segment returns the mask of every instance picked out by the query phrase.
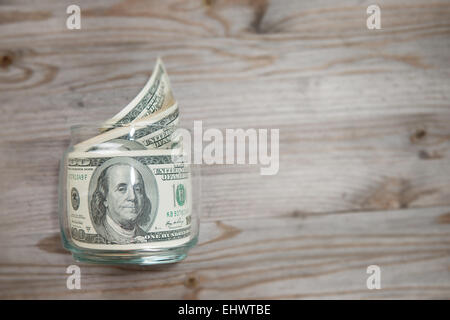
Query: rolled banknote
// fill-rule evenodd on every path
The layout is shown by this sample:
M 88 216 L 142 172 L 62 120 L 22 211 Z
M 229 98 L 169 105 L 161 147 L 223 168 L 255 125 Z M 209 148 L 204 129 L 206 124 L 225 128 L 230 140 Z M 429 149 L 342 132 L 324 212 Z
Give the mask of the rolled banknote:
M 71 152 L 66 156 L 67 184 L 68 221 L 72 237 L 76 245 L 83 248 L 108 250 L 120 249 L 163 248 L 181 245 L 191 240 L 191 205 L 192 199 L 190 166 L 183 162 L 180 154 L 173 150 L 136 150 L 111 152 L 107 155 L 101 155 L 96 152 Z
M 105 130 L 108 130 L 117 126 L 122 126 L 131 123 L 136 120 L 146 117 L 162 109 L 170 107 L 174 104 L 174 99 L 168 75 L 161 59 L 158 58 L 151 76 L 143 88 L 135 98 L 125 107 L 118 113 L 110 119 L 105 122 Z
M 144 87 L 132 101 L 118 113 L 110 119 L 104 122 L 100 129 L 100 134 L 92 138 L 77 144 L 73 147 L 79 151 L 98 150 L 98 146 L 106 142 L 117 139 L 134 141 L 140 143 L 144 147 L 149 149 L 158 148 L 170 148 L 173 143 L 172 136 L 179 122 L 179 116 L 178 105 L 175 100 L 172 91 L 168 75 L 161 59 L 158 58 L 151 76 Z
M 135 141 L 141 144 L 148 149 L 161 148 L 165 145 L 171 143 L 171 135 L 178 125 L 179 119 L 179 112 L 177 103 L 176 102 L 169 107 L 160 110 L 151 115 L 129 124 L 124 125 L 102 133 L 96 136 L 75 145 L 74 148 L 79 151 L 88 151 L 94 149 L 99 145 L 109 141 L 118 139 Z
M 191 174 L 189 164 L 185 162 L 180 138 L 175 135 L 179 120 L 179 109 L 172 93 L 168 76 L 161 59 L 158 59 L 152 75 L 138 95 L 121 111 L 103 123 L 97 135 L 74 145 L 65 158 L 68 222 L 73 241 L 79 247 L 89 249 L 113 250 L 170 248 L 185 244 L 193 238 L 191 225 L 192 191 Z

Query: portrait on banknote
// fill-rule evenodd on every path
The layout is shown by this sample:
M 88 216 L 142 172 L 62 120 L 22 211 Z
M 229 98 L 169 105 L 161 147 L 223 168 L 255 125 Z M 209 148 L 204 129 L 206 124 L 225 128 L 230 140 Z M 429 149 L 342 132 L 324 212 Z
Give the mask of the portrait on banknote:
M 156 215 L 158 203 L 158 195 L 157 184 L 154 176 L 150 169 L 133 158 L 125 157 L 116 157 L 105 162 L 94 171 L 89 187 L 89 211 L 92 223 L 97 233 L 103 237 L 109 242 L 121 244 L 141 242 L 145 242 L 145 236 L 150 228 Z

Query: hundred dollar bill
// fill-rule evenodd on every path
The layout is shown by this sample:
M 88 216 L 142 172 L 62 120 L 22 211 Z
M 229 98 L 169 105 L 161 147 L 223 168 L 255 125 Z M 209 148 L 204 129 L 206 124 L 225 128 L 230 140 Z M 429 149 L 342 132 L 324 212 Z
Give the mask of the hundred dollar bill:
M 99 146 L 109 141 L 120 139 L 123 140 L 128 140 L 136 142 L 148 149 L 160 148 L 162 149 L 170 147 L 174 141 L 172 141 L 172 137 L 173 133 L 176 129 L 179 122 L 179 112 L 177 103 L 172 104 L 174 105 L 164 109 L 161 109 L 153 114 L 127 125 L 104 132 L 94 137 L 77 144 L 73 147 L 78 151 L 90 151 L 98 149 Z
M 143 88 L 139 93 L 129 104 L 113 117 L 105 122 L 104 127 L 104 131 L 106 131 L 117 126 L 123 126 L 139 119 L 144 118 L 160 110 L 168 107 L 174 104 L 174 99 L 168 76 L 162 60 L 158 58 L 152 74 L 151 76 Z
M 188 165 L 184 161 L 180 150 L 135 150 L 133 151 L 123 151 L 102 155 L 90 152 L 82 152 L 72 151 L 66 157 L 68 218 L 72 238 L 77 247 L 106 250 L 124 250 L 144 248 L 162 248 L 178 246 L 191 240 L 191 207 L 192 200 L 191 173 Z

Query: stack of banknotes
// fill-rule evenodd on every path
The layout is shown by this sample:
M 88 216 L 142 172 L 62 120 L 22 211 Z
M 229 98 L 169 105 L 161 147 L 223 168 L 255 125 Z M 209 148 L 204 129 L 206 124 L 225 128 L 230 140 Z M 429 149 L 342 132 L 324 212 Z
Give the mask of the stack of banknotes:
M 164 248 L 182 245 L 192 238 L 191 226 L 192 190 L 190 166 L 182 159 L 183 149 L 182 141 L 175 133 L 179 123 L 179 109 L 173 94 L 167 72 L 161 59 L 158 59 L 150 78 L 136 97 L 125 107 L 111 118 L 98 125 L 96 134 L 74 144 L 66 156 L 65 167 L 67 189 L 67 218 L 71 232 L 71 237 L 76 245 L 83 248 L 102 249 L 117 249 Z

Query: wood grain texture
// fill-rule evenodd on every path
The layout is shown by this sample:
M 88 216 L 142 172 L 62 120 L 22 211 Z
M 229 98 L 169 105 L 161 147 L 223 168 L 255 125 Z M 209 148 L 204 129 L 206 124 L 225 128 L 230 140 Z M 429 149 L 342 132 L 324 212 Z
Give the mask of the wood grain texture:
M 81 264 L 81 290 L 67 291 L 65 269 L 73 262 L 71 256 L 61 249 L 58 228 L 42 233 L 17 235 L 14 231 L 2 231 L 0 245 L 3 259 L 0 270 L 0 298 L 115 298 L 138 299 L 164 298 L 169 299 L 233 299 L 262 298 L 266 299 L 331 298 L 448 298 L 450 294 L 450 235 L 448 231 L 450 207 L 430 209 L 411 209 L 395 211 L 300 215 L 296 217 L 222 220 L 204 222 L 201 227 L 201 240 L 185 261 L 170 266 L 148 267 L 115 267 Z M 367 267 L 374 264 L 381 267 L 381 290 L 367 290 Z M 8 241 L 12 236 L 17 246 Z
M 82 10 L 82 30 L 65 29 L 67 1 L 2 0 L 0 6 L 0 235 L 3 249 L 0 255 L 1 297 L 81 297 L 110 298 L 127 296 L 138 298 L 246 298 L 251 297 L 288 298 L 332 297 L 449 298 L 448 217 L 445 212 L 450 204 L 450 1 L 377 1 L 382 10 L 382 30 L 366 30 L 366 8 L 372 1 L 270 1 L 266 0 L 158 1 L 77 1 Z M 203 166 L 202 243 L 183 264 L 142 273 L 128 269 L 88 266 L 86 290 L 76 293 L 65 291 L 65 266 L 72 263 L 71 256 L 59 250 L 57 211 L 58 162 L 69 142 L 70 125 L 105 120 L 129 102 L 144 84 L 158 55 L 164 59 L 180 107 L 183 126 L 191 127 L 194 120 L 202 120 L 204 128 L 280 128 L 280 167 L 277 176 L 260 176 L 258 166 Z M 377 243 L 387 244 L 379 249 L 381 262 L 386 263 L 386 289 L 369 293 L 365 287 L 365 266 L 377 262 Z M 374 230 L 369 223 L 386 227 L 366 240 L 362 235 Z M 229 253 L 237 247 L 241 260 Z M 285 244 L 293 249 L 278 252 Z M 224 237 L 209 243 L 218 234 Z M 329 224 L 340 226 L 335 231 Z

